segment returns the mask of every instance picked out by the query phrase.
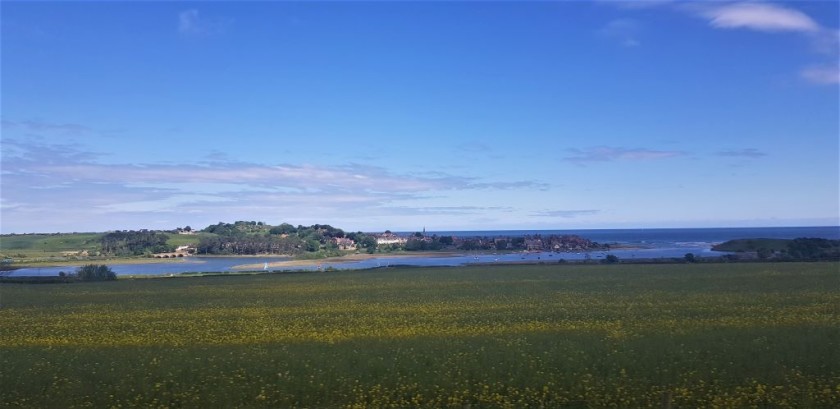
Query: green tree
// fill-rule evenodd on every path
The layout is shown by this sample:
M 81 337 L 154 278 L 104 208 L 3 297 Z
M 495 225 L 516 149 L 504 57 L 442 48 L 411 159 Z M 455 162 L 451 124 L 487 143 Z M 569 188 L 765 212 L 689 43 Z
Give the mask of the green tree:
M 405 251 L 418 251 L 427 250 L 426 242 L 425 241 L 412 238 L 407 240 L 405 244 Z
M 688 253 L 686 254 L 685 254 L 684 258 L 687 263 L 694 263 L 698 260 L 696 260 L 696 256 L 692 253 Z
M 772 256 L 773 252 L 769 249 L 764 247 L 757 249 L 757 255 L 759 259 L 766 259 Z
M 361 234 L 357 233 L 356 238 L 357 236 L 357 242 L 360 247 L 365 249 L 367 253 L 372 254 L 376 251 L 377 247 L 377 242 L 375 237 L 368 235 Z
M 616 256 L 612 254 L 608 254 L 602 262 L 606 264 L 614 264 L 619 262 L 619 258 Z
M 82 281 L 107 281 L 116 280 L 116 274 L 106 265 L 87 264 L 79 268 L 76 273 L 78 279 Z
M 306 251 L 310 252 L 314 252 L 319 250 L 320 248 L 320 243 L 317 239 L 311 238 L 307 238 L 305 241 L 305 247 Z
M 454 240 L 452 236 L 442 236 L 438 238 L 438 240 L 441 244 L 446 246 L 453 245 L 454 241 Z

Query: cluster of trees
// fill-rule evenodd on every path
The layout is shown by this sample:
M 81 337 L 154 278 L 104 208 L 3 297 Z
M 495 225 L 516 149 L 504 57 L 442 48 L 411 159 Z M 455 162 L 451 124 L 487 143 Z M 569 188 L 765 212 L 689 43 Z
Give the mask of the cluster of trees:
M 304 241 L 297 237 L 288 237 L 253 235 L 245 236 L 209 236 L 201 237 L 196 248 L 198 254 L 220 254 L 243 255 L 268 254 L 297 254 L 303 246 Z
M 287 223 L 283 223 L 277 226 L 273 226 L 260 222 L 238 221 L 234 223 L 220 223 L 206 227 L 203 231 L 214 235 L 202 237 L 197 246 L 197 254 L 228 254 L 233 255 L 278 254 L 295 255 L 310 252 L 325 252 L 329 254 L 340 254 L 336 239 L 349 239 L 354 241 L 358 248 L 373 253 L 376 249 L 376 241 L 373 237 L 360 232 L 354 233 L 345 233 L 342 229 L 324 224 L 316 224 L 309 226 L 298 225 L 297 227 Z
M 743 239 L 731 240 L 712 247 L 713 250 L 741 253 L 753 253 L 758 259 L 772 259 L 788 261 L 802 260 L 806 261 L 825 260 L 840 260 L 840 240 L 834 240 L 819 238 L 798 238 L 793 240 L 777 239 Z M 732 258 L 742 258 L 746 256 L 733 255 Z
M 840 260 L 840 240 L 833 240 L 818 238 L 797 238 L 788 243 L 786 251 L 781 256 L 799 260 Z
M 403 246 L 403 249 L 407 251 L 435 251 L 453 247 L 454 241 L 451 236 L 441 236 L 423 237 L 421 233 L 415 233 L 415 235 L 407 240 Z
M 100 265 L 90 264 L 80 267 L 76 272 L 76 278 L 82 281 L 111 281 L 117 279 L 116 274 L 106 265 Z
M 220 222 L 216 224 L 206 227 L 203 231 L 208 233 L 212 233 L 223 236 L 227 236 L 244 235 L 250 233 L 257 233 L 266 231 L 266 223 L 254 221 L 237 221 L 233 223 L 226 223 Z
M 370 235 L 360 232 L 354 233 L 347 233 L 345 237 L 355 242 L 357 249 L 365 251 L 368 253 L 373 254 L 377 250 L 378 246 L 377 240 L 374 236 Z
M 425 236 L 420 233 L 416 233 L 401 246 L 405 251 L 416 251 L 448 249 L 470 251 L 482 250 L 487 251 L 519 251 L 524 250 L 551 251 L 555 250 L 564 251 L 582 251 L 596 249 L 608 249 L 608 246 L 598 244 L 582 237 L 573 235 L 553 235 L 543 236 L 539 235 L 512 237 L 479 237 L 457 238 L 449 236 Z
M 120 256 L 134 256 L 155 253 L 169 252 L 174 251 L 174 247 L 166 244 L 169 236 L 164 233 L 149 231 L 120 231 L 106 234 L 100 239 L 102 253 L 107 255 Z

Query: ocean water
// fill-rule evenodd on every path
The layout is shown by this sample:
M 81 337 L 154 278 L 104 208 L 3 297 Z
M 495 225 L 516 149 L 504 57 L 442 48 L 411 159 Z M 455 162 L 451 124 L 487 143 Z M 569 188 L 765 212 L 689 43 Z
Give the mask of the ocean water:
M 295 267 L 294 270 L 316 270 L 332 267 L 338 269 L 358 269 L 401 265 L 418 266 L 456 266 L 474 263 L 544 262 L 556 262 L 560 260 L 602 259 L 609 253 L 622 259 L 683 257 L 687 253 L 693 253 L 699 257 L 716 257 L 727 253 L 710 250 L 713 245 L 729 240 L 743 238 L 758 238 L 791 239 L 803 237 L 816 238 L 840 239 L 840 226 L 821 227 L 727 228 L 654 229 L 554 230 L 457 231 L 427 232 L 427 235 L 449 235 L 461 237 L 505 237 L 531 235 L 577 235 L 604 244 L 616 243 L 632 247 L 611 250 L 575 253 L 532 252 L 526 253 L 482 253 L 470 252 L 444 257 L 381 257 L 364 260 L 332 263 L 303 267 Z M 217 272 L 236 271 L 235 266 L 276 261 L 283 259 L 275 257 L 188 257 L 170 262 L 147 264 L 117 264 L 109 266 L 119 275 L 163 275 L 193 272 Z M 60 271 L 73 272 L 78 266 L 27 268 L 2 273 L 7 276 L 56 276 Z M 412 233 L 398 233 L 406 236 Z
M 791 239 L 804 237 L 813 238 L 840 239 L 840 226 L 821 226 L 819 227 L 770 227 L 748 228 L 668 228 L 646 229 L 601 229 L 579 230 L 509 230 L 487 231 L 449 231 L 427 232 L 427 235 L 451 235 L 461 237 L 494 237 L 536 235 L 577 235 L 599 243 L 667 245 L 675 243 L 706 243 L 715 244 L 735 239 L 747 238 Z

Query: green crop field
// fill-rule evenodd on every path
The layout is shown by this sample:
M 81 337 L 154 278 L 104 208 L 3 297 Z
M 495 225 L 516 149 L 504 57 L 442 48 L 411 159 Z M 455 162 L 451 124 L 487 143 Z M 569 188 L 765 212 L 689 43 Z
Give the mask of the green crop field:
M 836 263 L 750 263 L 689 265 L 574 265 L 441 268 L 395 268 L 369 271 L 120 280 L 115 282 L 58 284 L 0 284 L 0 406 L 41 408 L 102 407 L 447 407 L 451 408 L 592 407 L 696 408 L 701 407 L 840 408 L 840 266 Z

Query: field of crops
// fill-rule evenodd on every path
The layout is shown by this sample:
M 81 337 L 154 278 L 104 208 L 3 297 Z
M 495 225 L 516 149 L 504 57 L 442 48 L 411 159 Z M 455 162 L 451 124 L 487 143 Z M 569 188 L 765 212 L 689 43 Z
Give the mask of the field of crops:
M 840 265 L 835 263 L 687 265 L 602 265 L 504 266 L 425 269 L 398 268 L 370 271 L 124 280 L 101 283 L 45 284 L 1 284 L 0 294 L 0 406 L 44 408 L 55 407 L 507 407 L 775 407 L 824 408 L 840 406 Z

